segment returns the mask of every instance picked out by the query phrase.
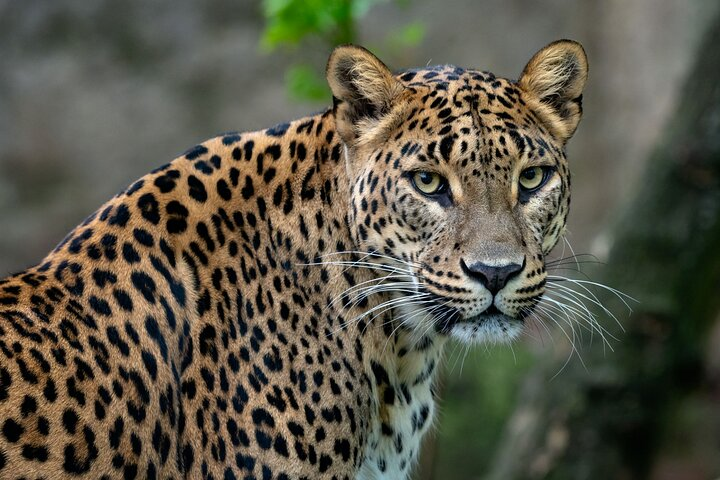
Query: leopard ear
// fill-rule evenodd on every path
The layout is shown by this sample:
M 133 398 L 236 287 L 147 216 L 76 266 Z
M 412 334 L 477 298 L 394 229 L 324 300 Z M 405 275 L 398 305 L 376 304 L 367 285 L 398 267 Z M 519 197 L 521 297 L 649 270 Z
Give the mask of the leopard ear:
M 350 45 L 336 47 L 329 58 L 326 70 L 327 80 L 333 94 L 336 127 L 342 139 L 348 144 L 353 144 L 363 132 L 379 122 L 392 108 L 404 89 L 403 85 L 396 79 L 388 68 L 376 57 L 364 48 Z
M 534 55 L 524 69 L 518 82 L 520 86 L 527 94 L 530 108 L 537 113 L 556 136 L 564 143 L 574 134 L 582 114 L 582 93 L 588 76 L 588 63 L 584 49 L 579 43 L 569 40 L 559 40 L 548 45 Z

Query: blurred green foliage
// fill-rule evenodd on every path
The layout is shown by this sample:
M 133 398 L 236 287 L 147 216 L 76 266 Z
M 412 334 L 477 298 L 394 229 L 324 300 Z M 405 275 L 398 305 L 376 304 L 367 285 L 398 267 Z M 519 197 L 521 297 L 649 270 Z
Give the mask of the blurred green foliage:
M 364 16 L 373 4 L 377 3 L 382 0 L 263 0 L 263 12 L 267 23 L 262 40 L 265 47 L 274 48 L 281 45 L 295 45 L 301 42 L 306 36 L 316 35 L 333 44 L 354 42 L 356 20 Z
M 287 68 L 286 75 L 286 83 L 289 96 L 298 101 L 328 102 L 331 94 L 321 73 L 323 70 L 320 65 L 311 64 L 308 45 L 319 43 L 328 50 L 339 44 L 358 43 L 357 24 L 376 4 L 389 3 L 389 0 L 262 0 L 263 12 L 266 24 L 261 41 L 261 46 L 269 52 L 281 48 L 291 48 L 296 55 L 299 51 L 300 60 Z M 412 22 L 393 31 L 379 42 L 373 42 L 377 49 L 392 54 L 421 43 L 425 33 L 424 25 L 420 22 Z M 409 0 L 396 0 L 396 4 L 402 6 L 407 4 Z
M 463 345 L 450 346 L 442 378 L 437 426 L 435 451 L 426 454 L 434 453 L 433 472 L 416 472 L 415 478 L 452 479 L 477 479 L 490 469 L 495 452 L 495 448 L 502 434 L 505 423 L 514 410 L 518 390 L 523 379 L 536 359 L 525 343 L 519 343 L 510 348 L 506 345 L 469 348 Z
M 294 99 L 322 102 L 326 102 L 330 99 L 330 94 L 328 86 L 324 78 L 320 76 L 317 70 L 308 64 L 303 63 L 290 66 L 287 70 L 285 80 L 289 95 Z

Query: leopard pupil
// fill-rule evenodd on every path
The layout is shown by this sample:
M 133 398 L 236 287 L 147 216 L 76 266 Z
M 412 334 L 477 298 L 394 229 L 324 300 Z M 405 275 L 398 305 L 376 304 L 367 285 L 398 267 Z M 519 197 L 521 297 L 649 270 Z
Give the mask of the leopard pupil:
M 427 173 L 421 173 L 421 181 L 425 184 L 431 184 L 433 179 L 432 180 L 432 175 L 431 175 Z

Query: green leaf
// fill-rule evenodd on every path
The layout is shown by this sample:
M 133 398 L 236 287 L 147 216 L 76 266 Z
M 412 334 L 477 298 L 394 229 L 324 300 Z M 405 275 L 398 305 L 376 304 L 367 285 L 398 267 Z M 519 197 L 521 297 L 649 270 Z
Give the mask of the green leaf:
M 391 0 L 262 0 L 262 11 L 265 18 L 265 27 L 261 39 L 261 47 L 269 52 L 281 47 L 300 47 L 308 45 L 307 39 L 313 37 L 329 47 L 342 43 L 352 43 L 357 41 L 357 23 L 373 6 Z M 329 91 L 324 81 L 317 72 L 321 72 L 306 65 L 297 65 L 287 70 L 286 83 L 290 96 L 298 100 L 325 101 L 330 99 Z M 385 42 L 389 48 L 398 51 L 420 44 L 424 36 L 425 30 L 423 23 L 415 22 L 393 32 Z M 400 4 L 405 5 L 411 0 L 396 0 Z M 299 48 L 296 52 L 303 53 Z

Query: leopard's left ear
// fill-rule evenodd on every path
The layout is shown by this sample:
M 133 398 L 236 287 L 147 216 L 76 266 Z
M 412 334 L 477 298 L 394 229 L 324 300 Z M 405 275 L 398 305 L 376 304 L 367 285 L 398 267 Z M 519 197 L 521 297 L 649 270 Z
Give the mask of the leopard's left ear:
M 337 130 L 343 140 L 348 144 L 354 144 L 364 131 L 368 131 L 384 117 L 391 109 L 404 90 L 403 86 L 380 60 L 364 48 L 352 45 L 344 45 L 336 48 L 329 58 L 326 71 L 327 80 L 333 94 Z
M 569 40 L 559 40 L 548 45 L 534 55 L 524 69 L 518 81 L 519 85 L 527 94 L 531 109 L 539 115 L 555 136 L 564 143 L 574 134 L 582 114 L 582 93 L 588 76 L 588 62 L 584 49 L 579 43 Z

